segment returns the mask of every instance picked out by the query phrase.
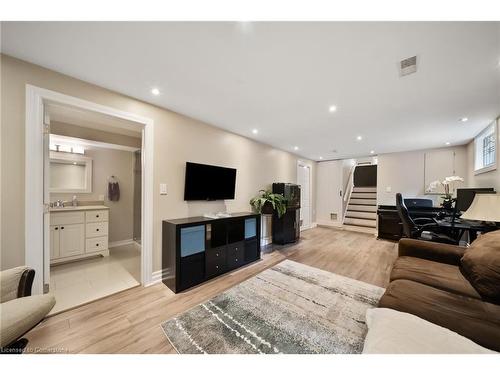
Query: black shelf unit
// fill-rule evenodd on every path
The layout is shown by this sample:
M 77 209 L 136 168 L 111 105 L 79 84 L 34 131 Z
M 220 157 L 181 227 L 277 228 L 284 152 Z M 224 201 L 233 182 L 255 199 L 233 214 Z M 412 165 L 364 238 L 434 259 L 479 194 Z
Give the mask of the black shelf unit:
M 202 217 L 197 217 L 169 220 L 164 220 L 162 224 L 162 266 L 164 274 L 163 283 L 170 289 L 176 293 L 197 285 L 212 278 L 260 259 L 260 215 L 251 213 L 234 213 L 231 217 L 214 219 Z

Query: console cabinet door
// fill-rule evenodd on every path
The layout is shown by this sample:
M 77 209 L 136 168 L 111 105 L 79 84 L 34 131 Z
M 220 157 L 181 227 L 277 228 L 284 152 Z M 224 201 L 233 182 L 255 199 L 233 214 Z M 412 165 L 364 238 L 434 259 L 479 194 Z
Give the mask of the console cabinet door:
M 56 259 L 60 257 L 60 239 L 59 232 L 60 234 L 59 226 L 55 225 L 51 226 L 50 227 L 50 258 L 52 259 Z
M 68 257 L 83 254 L 85 247 L 85 239 L 84 232 L 85 228 L 84 224 L 71 224 L 67 225 L 59 225 L 59 242 L 60 257 Z

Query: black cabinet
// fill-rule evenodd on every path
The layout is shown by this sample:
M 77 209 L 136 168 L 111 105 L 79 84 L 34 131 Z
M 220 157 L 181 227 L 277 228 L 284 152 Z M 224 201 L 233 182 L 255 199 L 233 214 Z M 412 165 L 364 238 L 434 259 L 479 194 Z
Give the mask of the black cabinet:
M 300 199 L 301 191 L 299 185 L 288 183 L 273 183 L 272 188 L 273 193 L 280 194 L 284 196 L 287 207 L 285 214 L 280 218 L 275 211 L 273 215 L 272 222 L 272 227 L 273 243 L 280 244 L 281 245 L 298 241 L 300 236 Z
M 239 213 L 227 218 L 213 219 L 200 217 L 170 220 L 163 221 L 162 253 L 163 283 L 176 293 L 199 284 L 211 278 L 260 259 L 260 215 L 249 213 Z

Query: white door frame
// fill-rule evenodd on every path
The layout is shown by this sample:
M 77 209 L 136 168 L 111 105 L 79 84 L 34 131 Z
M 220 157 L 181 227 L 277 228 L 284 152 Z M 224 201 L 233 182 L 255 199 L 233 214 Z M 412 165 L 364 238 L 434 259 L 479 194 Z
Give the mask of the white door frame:
M 43 141 L 44 127 L 44 102 L 54 102 L 119 118 L 137 123 L 142 129 L 142 161 L 143 165 L 142 184 L 142 234 L 141 269 L 141 283 L 145 286 L 152 284 L 153 226 L 154 221 L 153 212 L 153 200 L 154 188 L 153 173 L 154 121 L 151 119 L 53 91 L 26 84 L 25 151 L 25 264 L 36 271 L 32 290 L 34 294 L 43 294 L 44 253 L 44 225 L 43 216 L 45 211 L 43 195 L 44 189 L 44 145 Z M 45 251 L 51 251 L 48 247 Z
M 299 160 L 297 163 L 297 183 L 299 183 L 299 168 L 308 168 L 309 172 L 309 182 L 308 180 L 309 186 L 309 225 L 307 226 L 301 226 L 300 229 L 303 230 L 313 227 L 312 218 L 312 172 L 311 165 L 308 164 Z M 301 194 L 302 196 L 302 192 L 301 190 Z

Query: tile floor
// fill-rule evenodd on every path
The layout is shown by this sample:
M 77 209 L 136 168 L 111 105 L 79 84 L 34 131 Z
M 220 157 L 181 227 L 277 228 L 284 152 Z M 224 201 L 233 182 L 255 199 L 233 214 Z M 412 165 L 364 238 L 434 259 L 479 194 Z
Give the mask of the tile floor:
M 51 267 L 50 292 L 56 297 L 56 304 L 49 314 L 54 314 L 135 286 L 140 285 L 140 251 L 138 246 L 134 244 L 129 244 L 110 249 L 110 255 L 106 257 L 93 258 Z

